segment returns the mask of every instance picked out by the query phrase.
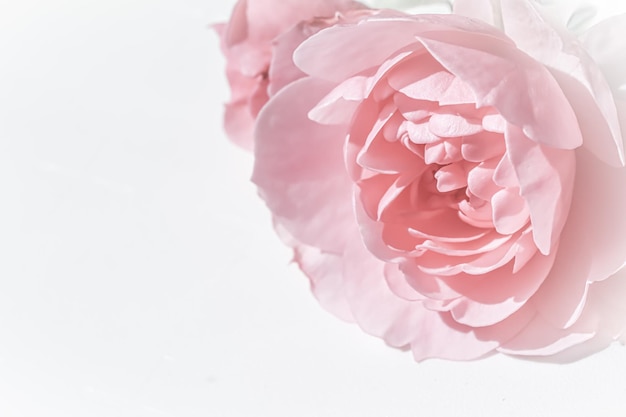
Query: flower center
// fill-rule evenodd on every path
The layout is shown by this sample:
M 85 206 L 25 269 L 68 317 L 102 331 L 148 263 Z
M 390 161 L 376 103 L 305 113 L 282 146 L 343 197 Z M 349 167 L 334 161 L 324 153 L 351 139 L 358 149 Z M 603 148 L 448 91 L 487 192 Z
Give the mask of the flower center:
M 355 161 L 360 173 L 356 180 L 358 197 L 365 213 L 379 232 L 381 242 L 373 246 L 375 254 L 386 260 L 402 257 L 421 258 L 420 262 L 435 270 L 460 271 L 451 264 L 449 256 L 442 258 L 435 256 L 444 252 L 457 257 L 460 265 L 477 259 L 488 249 L 494 251 L 494 245 L 502 249 L 503 256 L 511 260 L 516 251 L 505 250 L 530 231 L 528 208 L 519 193 L 519 185 L 507 156 L 504 135 L 505 121 L 494 107 L 477 107 L 473 92 L 462 82 L 442 67 L 429 55 L 419 54 L 401 62 L 378 83 L 359 111 L 370 119 L 369 131 L 351 131 L 349 142 L 359 148 Z M 372 114 L 378 114 L 372 125 Z

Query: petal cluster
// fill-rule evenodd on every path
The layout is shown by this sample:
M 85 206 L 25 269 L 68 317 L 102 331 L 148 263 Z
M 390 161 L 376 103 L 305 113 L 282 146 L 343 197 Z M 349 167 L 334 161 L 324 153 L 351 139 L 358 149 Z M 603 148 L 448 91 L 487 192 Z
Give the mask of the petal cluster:
M 589 30 L 580 38 L 547 22 L 538 4 L 528 0 L 456 0 L 452 15 L 413 15 L 387 10 L 362 10 L 327 20 L 305 36 L 286 34 L 275 39 L 269 101 L 261 106 L 254 123 L 255 163 L 253 179 L 271 211 L 278 234 L 294 249 L 295 260 L 310 280 L 314 294 L 326 309 L 395 347 L 410 347 L 417 360 L 435 357 L 464 361 L 499 352 L 542 360 L 571 361 L 597 351 L 625 334 L 626 248 L 626 188 L 622 131 L 624 127 L 623 73 L 610 69 L 620 65 L 622 43 L 607 40 L 606 34 L 616 32 L 625 19 L 613 19 Z

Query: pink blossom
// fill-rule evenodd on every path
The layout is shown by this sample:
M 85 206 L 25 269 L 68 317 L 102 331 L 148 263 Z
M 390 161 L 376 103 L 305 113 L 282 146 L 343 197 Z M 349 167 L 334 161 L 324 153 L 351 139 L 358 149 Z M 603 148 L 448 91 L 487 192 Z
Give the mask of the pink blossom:
M 476 359 L 496 352 L 555 361 L 569 361 L 594 352 L 623 336 L 626 314 L 626 278 L 621 270 L 626 260 L 626 174 L 621 130 L 626 122 L 626 103 L 618 89 L 625 81 L 624 71 L 609 71 L 612 66 L 623 64 L 620 40 L 604 34 L 624 29 L 625 18 L 604 22 L 580 39 L 548 23 L 533 2 L 522 0 L 481 1 L 456 0 L 454 15 L 411 15 L 390 11 L 381 11 L 320 30 L 303 40 L 292 56 L 300 75 L 280 84 L 266 104 L 257 106 L 254 182 L 273 215 L 278 232 L 295 251 L 295 260 L 310 280 L 314 294 L 326 309 L 395 347 L 410 347 L 417 361 L 433 357 L 460 360 Z M 248 77 L 266 71 L 268 47 L 263 58 L 239 67 Z M 260 43 L 276 37 L 261 31 Z
M 329 26 L 343 19 L 342 13 L 350 15 L 354 12 L 366 10 L 365 6 L 351 0 L 239 0 L 235 6 L 229 23 L 216 25 L 215 28 L 220 36 L 221 46 L 227 62 L 226 74 L 231 88 L 231 100 L 226 106 L 224 121 L 225 129 L 231 140 L 246 149 L 253 149 L 253 128 L 255 119 L 259 111 L 269 98 L 284 85 L 304 75 L 293 64 L 291 56 L 295 48 L 305 39 L 321 29 Z

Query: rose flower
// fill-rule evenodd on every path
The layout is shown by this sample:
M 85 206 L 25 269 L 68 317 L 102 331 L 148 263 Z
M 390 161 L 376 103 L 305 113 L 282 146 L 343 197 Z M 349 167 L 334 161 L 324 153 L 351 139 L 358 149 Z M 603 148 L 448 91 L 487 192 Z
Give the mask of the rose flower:
M 468 361 L 498 352 L 540 360 L 571 361 L 594 352 L 624 336 L 626 283 L 626 189 L 622 129 L 626 120 L 626 110 L 619 88 L 626 80 L 623 71 L 609 70 L 619 62 L 620 40 L 610 36 L 611 29 L 626 24 L 626 17 L 603 22 L 578 38 L 545 20 L 538 5 L 528 0 L 456 1 L 453 15 L 412 15 L 391 11 L 373 11 L 322 29 L 303 40 L 291 57 L 301 75 L 282 85 L 261 109 L 255 124 L 255 163 L 253 179 L 273 215 L 277 232 L 294 250 L 296 262 L 310 280 L 314 294 L 326 309 L 395 347 L 411 349 L 417 361 L 433 357 Z M 285 37 L 275 40 L 274 50 L 280 50 Z
M 364 5 L 351 0 L 283 0 L 279 2 L 272 0 L 239 0 L 233 10 L 230 21 L 226 24 L 219 24 L 214 26 L 220 37 L 222 51 L 227 61 L 226 73 L 231 90 L 231 100 L 226 106 L 224 121 L 225 130 L 232 141 L 245 149 L 253 149 L 253 128 L 255 119 L 259 111 L 269 98 L 284 85 L 304 75 L 293 64 L 291 57 L 294 50 L 302 41 L 320 29 L 330 26 L 344 18 L 341 13 L 349 15 L 368 10 Z M 279 42 L 281 35 L 287 35 Z

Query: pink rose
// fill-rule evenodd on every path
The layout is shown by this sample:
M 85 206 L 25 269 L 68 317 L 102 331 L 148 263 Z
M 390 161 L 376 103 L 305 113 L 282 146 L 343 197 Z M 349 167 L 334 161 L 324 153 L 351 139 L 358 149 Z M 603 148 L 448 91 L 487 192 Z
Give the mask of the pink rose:
M 222 50 L 227 60 L 226 72 L 231 89 L 231 100 L 226 106 L 224 121 L 226 131 L 232 141 L 247 149 L 253 149 L 253 132 L 254 121 L 259 111 L 269 98 L 284 85 L 304 75 L 293 64 L 291 56 L 295 48 L 305 39 L 321 29 L 335 23 L 343 17 L 338 12 L 350 13 L 367 9 L 363 5 L 351 0 L 239 0 L 235 6 L 230 21 L 226 24 L 221 24 L 214 26 L 220 36 Z M 284 37 L 277 46 L 278 37 Z
M 625 109 L 617 88 L 625 82 L 624 70 L 609 73 L 607 67 L 621 61 L 624 36 L 602 36 L 625 27 L 626 17 L 603 23 L 579 40 L 561 28 L 549 25 L 534 2 L 518 0 L 483 1 L 456 0 L 454 15 L 409 15 L 385 10 L 355 22 L 329 27 L 308 38 L 296 50 L 292 60 L 306 76 L 287 84 L 261 109 L 256 125 L 255 165 L 253 180 L 274 216 L 277 232 L 294 248 L 296 261 L 311 281 L 312 290 L 324 307 L 395 347 L 410 347 L 417 361 L 433 357 L 463 360 L 479 358 L 496 352 L 557 361 L 570 361 L 598 350 L 624 335 L 626 280 L 622 268 L 626 260 L 626 179 L 620 121 L 626 123 Z

